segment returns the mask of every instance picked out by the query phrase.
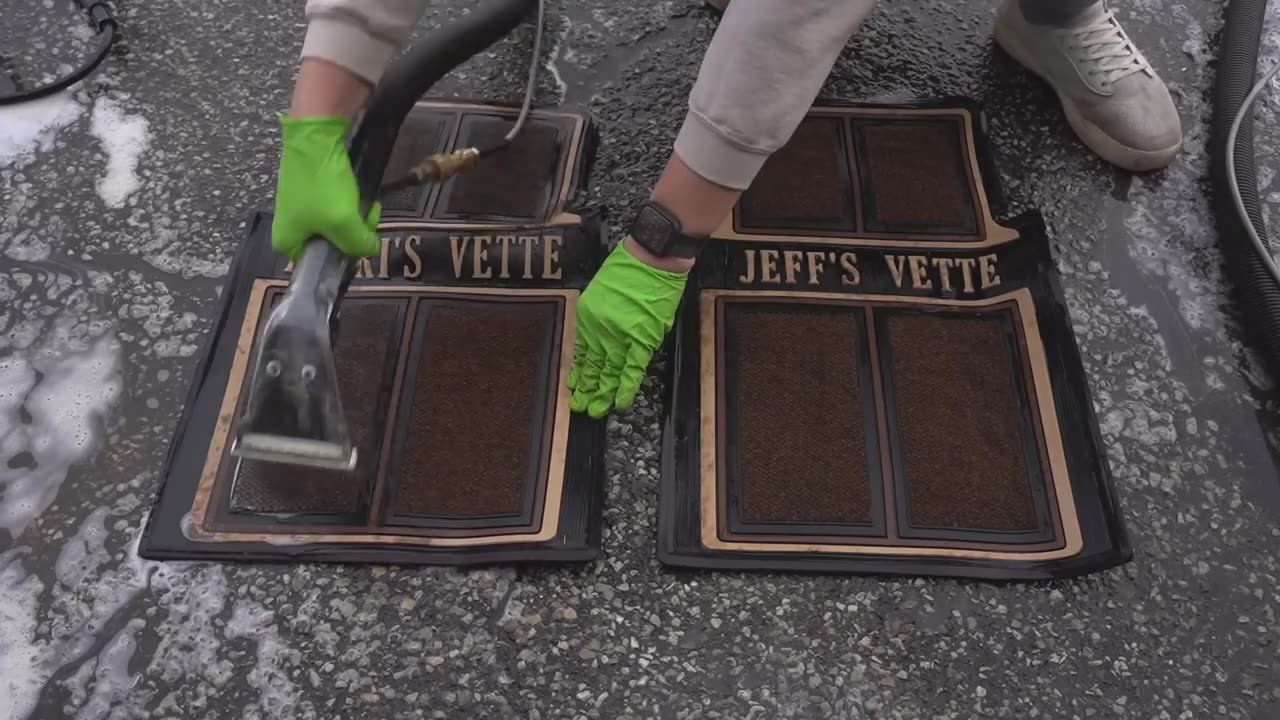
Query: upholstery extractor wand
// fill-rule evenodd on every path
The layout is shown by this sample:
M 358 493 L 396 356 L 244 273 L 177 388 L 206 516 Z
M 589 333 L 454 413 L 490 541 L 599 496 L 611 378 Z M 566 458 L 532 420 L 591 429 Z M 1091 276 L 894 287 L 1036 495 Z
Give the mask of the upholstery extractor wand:
M 284 296 L 271 313 L 254 350 L 247 403 L 233 435 L 231 453 L 242 458 L 344 471 L 353 468 L 358 460 L 340 398 L 333 351 L 333 334 L 340 316 L 340 302 L 355 273 L 355 263 L 325 239 L 317 236 L 309 240 L 297 261 Z M 478 158 L 506 146 L 520 129 L 531 104 L 544 14 L 540 0 L 487 0 L 469 14 L 433 33 L 394 62 L 373 92 L 348 150 L 361 196 L 361 214 L 365 216 L 376 199 L 399 129 L 416 102 L 448 72 L 509 34 L 536 4 L 539 8 L 537 33 L 525 104 L 517 124 L 501 143 L 491 148 L 468 148 L 425 159 L 409 176 L 390 180 L 388 187 L 400 187 L 407 183 L 439 181 L 470 166 Z

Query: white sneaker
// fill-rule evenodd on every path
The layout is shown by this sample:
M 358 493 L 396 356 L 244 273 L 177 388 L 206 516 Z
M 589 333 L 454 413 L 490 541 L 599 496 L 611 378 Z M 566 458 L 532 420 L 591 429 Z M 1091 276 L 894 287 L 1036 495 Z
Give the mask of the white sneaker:
M 1024 19 L 1018 0 L 1003 0 L 993 29 L 996 42 L 1019 63 L 1045 80 L 1057 92 L 1071 127 L 1089 148 L 1112 164 L 1136 173 L 1167 167 L 1182 147 L 1182 129 L 1178 113 L 1166 86 L 1102 1 L 1083 13 L 1069 28 L 1032 24 Z

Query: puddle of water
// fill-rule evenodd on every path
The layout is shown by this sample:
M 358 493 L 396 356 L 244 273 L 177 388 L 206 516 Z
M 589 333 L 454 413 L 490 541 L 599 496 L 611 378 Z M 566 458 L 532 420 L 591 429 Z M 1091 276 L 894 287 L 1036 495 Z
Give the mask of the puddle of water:
M 94 510 L 64 547 L 56 566 L 59 572 L 56 581 L 48 587 L 33 571 L 39 562 L 27 559 L 31 549 L 19 546 L 0 555 L 0 695 L 9 701 L 0 705 L 0 720 L 28 720 L 36 709 L 44 687 L 63 669 L 92 651 L 112 619 L 138 596 L 146 586 L 151 566 L 137 558 L 132 547 L 118 567 L 106 568 L 109 555 L 105 545 L 107 533 L 101 531 L 103 520 L 109 515 L 120 515 L 135 509 L 138 502 L 131 494 L 112 507 Z M 95 686 L 106 694 L 108 678 L 100 678 Z M 108 653 L 108 662 L 119 655 L 119 646 L 114 654 Z M 117 636 L 114 643 L 126 642 Z
M 219 630 L 214 619 L 222 615 L 230 600 L 228 581 L 221 566 L 144 560 L 136 554 L 145 519 L 124 527 L 127 544 L 112 556 L 109 527 L 121 528 L 121 518 L 133 516 L 141 501 L 131 493 L 111 506 L 94 509 L 62 548 L 56 564 L 56 580 L 47 585 L 34 571 L 42 564 L 26 546 L 0 553 L 0 701 L 0 720 L 32 720 L 45 717 L 73 717 L 77 720 L 145 716 L 186 717 L 191 715 L 168 699 L 157 707 L 155 690 L 143 680 L 174 686 L 192 680 L 189 700 L 200 707 L 212 707 L 220 690 L 236 675 L 235 664 L 222 656 L 226 640 L 248 638 L 258 643 L 256 662 L 247 669 L 249 684 L 260 692 L 259 701 L 244 709 L 245 718 L 290 718 L 302 705 L 288 676 L 301 658 L 280 636 L 273 615 L 251 600 L 238 601 L 224 632 Z M 129 670 L 143 636 L 159 639 L 132 674 Z M 160 610 L 158 621 L 137 613 L 137 600 L 149 594 L 148 604 Z
M 1149 211 L 1109 200 L 1099 203 L 1098 211 L 1109 231 L 1098 241 L 1097 252 L 1102 266 L 1108 274 L 1110 284 L 1121 289 L 1132 305 L 1144 308 L 1159 329 L 1173 371 L 1193 382 L 1193 389 L 1198 395 L 1205 389 L 1203 380 L 1190 370 L 1200 365 L 1200 351 L 1204 342 L 1199 335 L 1189 331 L 1201 327 L 1197 319 L 1204 313 L 1200 307 L 1210 299 L 1202 297 L 1189 298 L 1185 304 L 1175 295 L 1171 297 L 1166 285 L 1178 282 L 1176 277 L 1184 275 L 1184 271 L 1173 258 L 1170 250 L 1149 240 L 1150 236 L 1160 232 L 1157 228 L 1143 223 Z M 1131 240 L 1130 245 L 1123 242 L 1127 235 Z M 1194 320 L 1190 321 L 1184 312 L 1189 313 Z

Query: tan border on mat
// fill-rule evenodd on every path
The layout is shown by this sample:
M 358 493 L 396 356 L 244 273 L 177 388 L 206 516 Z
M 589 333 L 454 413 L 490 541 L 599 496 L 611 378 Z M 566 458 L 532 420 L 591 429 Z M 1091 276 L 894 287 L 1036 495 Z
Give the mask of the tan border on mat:
M 982 560 L 1043 561 L 1073 556 L 1082 550 L 1083 542 L 1074 502 L 1044 348 L 1040 336 L 1034 304 L 1029 289 L 1020 289 L 991 299 L 971 301 L 835 293 L 705 290 L 700 294 L 700 393 L 701 405 L 700 496 L 701 542 L 706 549 L 716 550 L 785 553 L 812 553 L 939 557 Z M 1052 485 L 1059 508 L 1065 545 L 1052 551 L 1012 552 L 954 548 L 794 543 L 764 543 L 726 542 L 720 538 L 717 493 L 719 465 L 716 448 L 717 407 L 716 396 L 716 308 L 719 298 L 734 297 L 854 301 L 873 305 L 911 305 L 941 307 L 979 308 L 1015 301 L 1021 315 L 1040 417 L 1045 437 Z
M 740 232 L 735 229 L 736 206 L 712 235 L 714 239 L 742 241 L 824 244 L 905 248 L 966 250 L 997 246 L 1017 239 L 1019 235 L 1016 230 L 1000 225 L 992 216 L 988 197 L 982 182 L 974 136 L 972 114 L 965 108 L 897 109 L 883 108 L 844 108 L 818 105 L 810 111 L 810 115 L 828 117 L 878 117 L 882 116 L 917 117 L 945 115 L 961 117 L 965 127 L 965 162 L 969 172 L 969 182 L 977 197 L 981 240 L 946 239 L 968 236 L 942 236 L 925 234 L 856 232 L 841 236 L 795 234 L 749 233 Z M 857 181 L 857 166 L 851 166 L 850 171 Z M 848 156 L 852 157 L 852 137 Z
M 193 501 L 191 520 L 184 529 L 189 540 L 207 542 L 259 542 L 283 544 L 342 543 L 444 547 L 463 547 L 545 542 L 557 536 L 562 500 L 570 415 L 569 392 L 565 384 L 572 362 L 576 328 L 577 290 L 559 290 L 384 286 L 379 287 L 355 286 L 350 289 L 348 296 L 399 294 L 423 296 L 464 294 L 482 296 L 554 297 L 563 299 L 565 304 L 557 381 L 556 404 L 541 526 L 538 533 L 461 538 L 422 537 L 396 534 L 390 526 L 382 533 L 340 533 L 316 534 L 300 533 L 297 526 L 282 526 L 279 532 L 260 531 L 246 532 L 210 531 L 205 528 L 211 498 L 228 439 L 247 369 L 266 292 L 270 287 L 287 287 L 287 280 L 256 279 L 252 288 L 248 307 L 236 348 L 231 372 L 206 460 Z
M 396 220 L 378 224 L 378 231 L 417 230 L 424 232 L 468 231 L 468 234 L 475 234 L 482 231 L 500 231 L 512 234 L 528 230 L 551 230 L 583 224 L 581 216 L 577 213 L 561 212 L 543 223 L 517 224 L 504 224 L 492 222 L 459 224 L 422 220 Z

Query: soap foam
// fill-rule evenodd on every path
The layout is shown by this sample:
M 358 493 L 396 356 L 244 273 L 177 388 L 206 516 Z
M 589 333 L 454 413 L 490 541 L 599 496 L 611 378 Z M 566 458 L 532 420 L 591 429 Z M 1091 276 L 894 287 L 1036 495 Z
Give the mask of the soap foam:
M 132 116 L 125 113 L 119 104 L 109 98 L 102 98 L 97 101 L 92 115 L 91 132 L 100 141 L 108 156 L 106 173 L 98 182 L 98 191 L 105 203 L 111 208 L 122 208 L 130 195 L 136 191 L 140 183 L 137 173 L 139 161 L 149 144 L 151 138 L 148 121 L 140 116 Z
M 72 124 L 84 111 L 85 107 L 76 101 L 69 89 L 46 97 L 11 105 L 0 106 L 0 167 L 25 164 L 37 150 L 48 151 L 51 147 L 58 131 Z
M 0 487 L 0 527 L 16 537 L 53 502 L 72 465 L 87 461 L 97 448 L 106 414 L 122 391 L 119 344 L 111 335 L 102 335 L 85 352 L 44 355 L 28 358 L 12 356 L 0 362 Z M 37 382 L 34 370 L 44 374 Z

